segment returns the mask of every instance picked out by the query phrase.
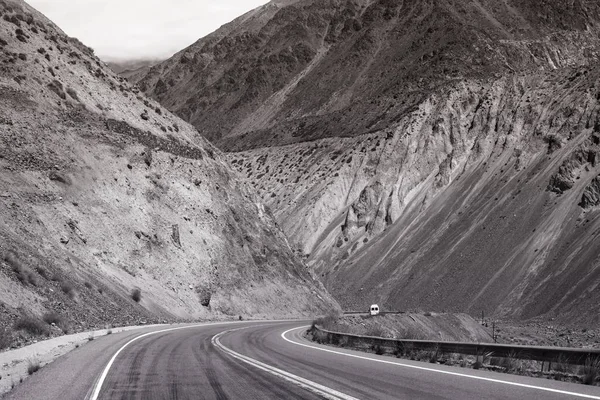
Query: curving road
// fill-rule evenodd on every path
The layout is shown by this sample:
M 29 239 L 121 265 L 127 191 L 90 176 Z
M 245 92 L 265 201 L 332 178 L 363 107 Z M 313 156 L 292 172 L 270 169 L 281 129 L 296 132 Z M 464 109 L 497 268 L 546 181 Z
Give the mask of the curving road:
M 307 341 L 301 335 L 307 321 L 280 322 L 238 322 L 181 326 L 110 335 L 91 342 L 43 368 L 8 395 L 7 399 L 227 399 L 461 399 L 600 399 L 600 388 L 545 380 L 415 362 L 318 345 Z

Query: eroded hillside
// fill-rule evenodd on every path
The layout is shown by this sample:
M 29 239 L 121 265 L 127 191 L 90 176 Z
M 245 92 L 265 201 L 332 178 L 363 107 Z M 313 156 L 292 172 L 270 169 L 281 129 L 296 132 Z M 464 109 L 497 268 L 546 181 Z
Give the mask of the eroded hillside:
M 271 316 L 307 315 L 337 305 L 290 249 L 281 231 L 231 170 L 223 156 L 191 127 L 117 76 L 93 55 L 93 51 L 56 28 L 50 21 L 21 1 L 1 0 L 0 5 L 0 249 L 0 321 L 5 328 L 27 313 L 39 317 L 52 310 L 71 328 L 178 318 L 194 318 L 218 315 Z M 141 298 L 131 294 L 136 288 L 141 290 Z
M 532 317 L 544 314 L 573 319 L 596 318 L 581 310 L 590 310 L 600 303 L 599 292 L 594 290 L 600 281 L 596 240 L 600 229 L 598 192 L 600 125 L 597 100 L 600 95 L 600 70 L 579 69 L 548 74 L 546 79 L 535 76 L 502 79 L 488 85 L 457 85 L 442 96 L 432 96 L 396 127 L 374 134 L 340 140 L 328 139 L 308 143 L 229 154 L 234 165 L 253 183 L 295 244 L 324 279 L 325 284 L 346 307 L 359 309 L 372 301 L 393 309 L 427 309 L 500 313 L 514 317 Z
M 198 128 L 201 133 L 229 152 L 229 160 L 249 181 L 278 220 L 297 252 L 304 256 L 345 308 L 360 309 L 375 301 L 389 309 L 426 309 L 491 314 L 517 318 L 546 317 L 571 321 L 599 322 L 595 311 L 600 303 L 600 250 L 597 245 L 600 170 L 597 161 L 600 139 L 598 71 L 600 3 L 586 0 L 428 1 L 302 1 L 289 3 L 273 2 L 235 21 L 153 68 L 139 84 L 145 91 Z

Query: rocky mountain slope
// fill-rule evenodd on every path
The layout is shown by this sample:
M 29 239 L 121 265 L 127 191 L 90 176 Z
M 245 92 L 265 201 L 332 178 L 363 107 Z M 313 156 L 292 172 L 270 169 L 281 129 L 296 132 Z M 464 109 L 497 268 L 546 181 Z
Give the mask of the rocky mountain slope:
M 416 309 L 462 312 L 520 318 L 542 317 L 598 324 L 600 297 L 600 248 L 595 244 L 600 227 L 600 168 L 596 159 L 600 143 L 599 99 L 600 3 L 591 0 L 419 1 L 301 0 L 287 3 L 274 1 L 249 13 L 155 67 L 138 84 L 143 90 L 198 128 L 200 132 L 229 153 L 230 161 L 250 182 L 277 219 L 299 254 L 303 255 L 346 309 L 361 309 L 376 301 L 386 309 Z
M 180 318 L 196 318 L 222 315 L 267 316 L 309 315 L 337 305 L 290 249 L 282 232 L 228 165 L 224 156 L 197 133 L 195 129 L 146 97 L 99 61 L 88 47 L 67 36 L 42 15 L 20 0 L 0 0 L 0 324 L 0 335 L 18 319 L 59 314 L 52 319 L 72 329 L 98 325 Z

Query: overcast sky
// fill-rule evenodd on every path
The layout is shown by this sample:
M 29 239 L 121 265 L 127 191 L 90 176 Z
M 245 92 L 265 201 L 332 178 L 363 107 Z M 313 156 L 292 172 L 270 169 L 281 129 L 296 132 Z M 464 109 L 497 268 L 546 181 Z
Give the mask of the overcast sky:
M 25 0 L 32 6 L 47 16 L 69 35 L 75 37 L 94 49 L 97 55 L 107 61 L 118 59 L 165 58 L 182 49 L 248 11 L 268 2 L 267 0 L 90 0 Z

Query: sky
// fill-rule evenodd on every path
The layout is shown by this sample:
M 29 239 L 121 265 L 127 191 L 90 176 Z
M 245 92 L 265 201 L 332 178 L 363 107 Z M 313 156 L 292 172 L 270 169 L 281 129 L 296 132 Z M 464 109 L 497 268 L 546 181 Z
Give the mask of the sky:
M 166 58 L 210 33 L 244 13 L 268 2 L 267 0 L 90 0 L 26 0 L 29 4 L 48 17 L 70 36 L 76 37 L 85 44 L 93 48 L 98 56 L 106 61 Z

